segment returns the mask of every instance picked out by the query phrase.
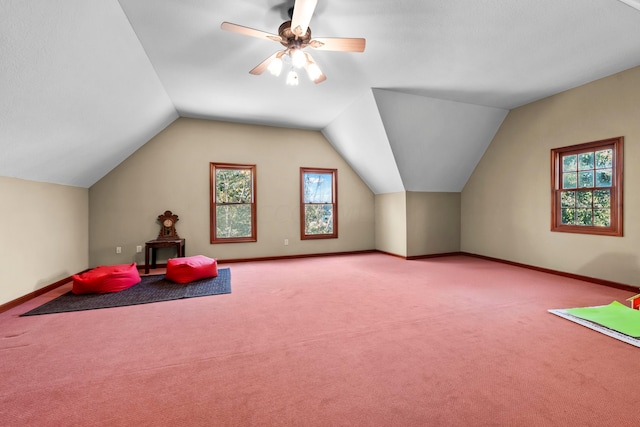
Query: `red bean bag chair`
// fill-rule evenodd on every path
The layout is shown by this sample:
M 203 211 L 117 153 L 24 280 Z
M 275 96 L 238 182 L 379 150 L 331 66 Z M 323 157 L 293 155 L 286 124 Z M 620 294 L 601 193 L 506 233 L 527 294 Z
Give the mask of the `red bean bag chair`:
M 141 279 L 135 262 L 131 264 L 127 264 L 108 266 L 99 266 L 84 273 L 78 274 L 72 276 L 73 281 L 72 292 L 75 294 L 99 293 L 97 294 L 117 292 L 124 290 L 140 282 Z
M 218 275 L 217 266 L 217 260 L 200 255 L 194 256 L 168 259 L 165 278 L 177 283 L 183 284 L 206 278 L 215 277 Z

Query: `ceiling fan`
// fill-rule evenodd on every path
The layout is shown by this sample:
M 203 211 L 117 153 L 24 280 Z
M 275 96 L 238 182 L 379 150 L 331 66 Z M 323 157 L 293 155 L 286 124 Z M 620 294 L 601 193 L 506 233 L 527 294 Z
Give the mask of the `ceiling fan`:
M 363 38 L 311 38 L 311 31 L 309 24 L 318 0 L 295 0 L 294 6 L 291 12 L 291 20 L 280 25 L 277 35 L 247 27 L 227 22 L 220 24 L 223 30 L 229 31 L 249 36 L 276 41 L 283 45 L 285 49 L 274 53 L 250 71 L 251 74 L 260 75 L 267 69 L 274 75 L 279 75 L 283 66 L 283 57 L 289 56 L 292 68 L 287 77 L 287 84 L 298 85 L 298 77 L 295 68 L 305 68 L 310 79 L 317 84 L 327 79 L 309 52 L 303 50 L 308 47 L 319 50 L 353 52 L 363 52 L 367 41 Z

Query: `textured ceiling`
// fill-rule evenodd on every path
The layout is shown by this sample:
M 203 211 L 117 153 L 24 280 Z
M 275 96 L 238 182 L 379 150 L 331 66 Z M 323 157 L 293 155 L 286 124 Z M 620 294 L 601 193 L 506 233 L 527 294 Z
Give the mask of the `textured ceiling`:
M 635 66 L 640 65 L 640 12 L 619 0 L 538 0 L 534 2 L 487 0 L 384 0 L 356 1 L 320 0 L 310 24 L 315 37 L 365 37 L 368 43 L 364 53 L 312 51 L 328 80 L 316 86 L 302 75 L 299 87 L 286 87 L 283 76 L 251 75 L 247 72 L 280 48 L 280 44 L 220 30 L 223 20 L 276 34 L 292 3 L 282 0 L 74 0 L 48 1 L 0 0 L 0 175 L 89 187 L 179 116 L 194 117 L 320 130 L 376 193 L 399 191 L 460 191 L 509 109 Z
M 87 187 L 94 183 L 177 117 L 175 109 L 117 1 L 1 1 L 0 8 L 0 175 Z

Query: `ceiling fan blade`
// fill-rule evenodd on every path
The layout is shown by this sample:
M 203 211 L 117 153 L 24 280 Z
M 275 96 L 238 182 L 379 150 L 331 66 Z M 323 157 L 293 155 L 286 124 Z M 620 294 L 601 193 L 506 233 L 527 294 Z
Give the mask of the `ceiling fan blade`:
M 310 78 L 313 82 L 317 84 L 322 82 L 326 80 L 326 77 L 310 54 L 308 52 L 304 52 L 307 60 L 304 66 Z
M 295 3 L 291 23 L 291 28 L 294 34 L 298 36 L 306 34 L 310 21 L 317 4 L 317 0 L 296 0 Z
M 233 32 L 240 34 L 254 37 L 259 38 L 266 38 L 277 42 L 281 42 L 281 37 L 277 35 L 235 24 L 227 22 L 223 22 L 221 25 L 221 29 L 228 31 Z
M 309 42 L 309 45 L 314 48 L 320 50 L 336 51 L 355 52 L 364 52 L 366 45 L 366 40 L 363 38 L 315 38 Z
M 281 58 L 284 54 L 286 52 L 282 51 L 277 51 L 262 62 L 252 69 L 249 73 L 254 75 L 258 75 L 262 74 L 265 70 L 267 70 L 270 64 L 273 60 L 277 58 Z

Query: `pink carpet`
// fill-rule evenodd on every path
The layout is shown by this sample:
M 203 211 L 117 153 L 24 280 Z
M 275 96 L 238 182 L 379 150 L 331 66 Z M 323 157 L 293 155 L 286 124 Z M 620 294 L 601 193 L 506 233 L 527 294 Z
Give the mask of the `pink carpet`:
M 640 382 L 640 350 L 548 313 L 549 308 L 599 305 L 630 297 L 629 292 L 465 256 L 408 261 L 376 253 L 371 254 L 231 264 L 232 294 L 125 307 L 19 318 L 20 314 L 69 290 L 68 284 L 0 315 L 0 426 L 432 426 L 631 426 L 639 423 L 636 391 Z

